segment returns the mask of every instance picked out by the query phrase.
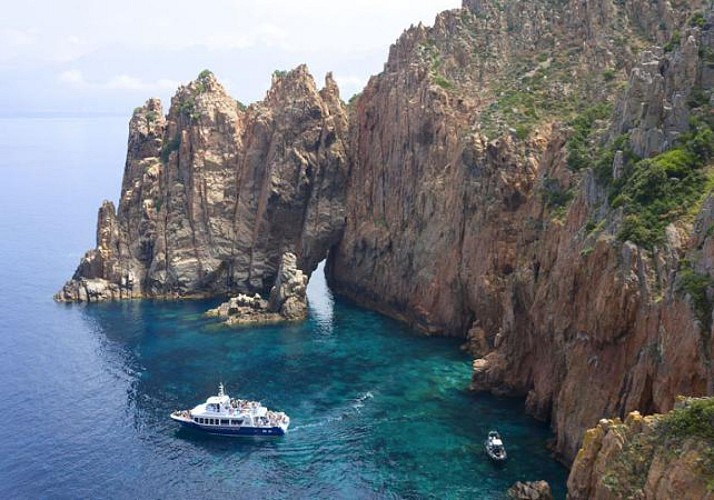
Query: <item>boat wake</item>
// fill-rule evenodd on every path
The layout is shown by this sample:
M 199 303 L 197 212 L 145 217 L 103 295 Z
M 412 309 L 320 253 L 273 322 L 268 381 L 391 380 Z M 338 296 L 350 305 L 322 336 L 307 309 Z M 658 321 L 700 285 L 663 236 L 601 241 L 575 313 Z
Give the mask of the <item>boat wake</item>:
M 348 400 L 347 407 L 342 408 L 337 415 L 328 416 L 318 421 L 295 426 L 291 428 L 290 433 L 293 434 L 298 431 L 305 429 L 320 427 L 347 419 L 361 412 L 361 409 L 365 407 L 367 401 L 374 398 L 374 395 L 370 390 L 359 395 L 358 397 Z
M 352 408 L 358 412 L 362 408 L 365 406 L 365 401 L 375 398 L 371 391 L 367 391 L 358 397 L 352 400 L 353 402 Z

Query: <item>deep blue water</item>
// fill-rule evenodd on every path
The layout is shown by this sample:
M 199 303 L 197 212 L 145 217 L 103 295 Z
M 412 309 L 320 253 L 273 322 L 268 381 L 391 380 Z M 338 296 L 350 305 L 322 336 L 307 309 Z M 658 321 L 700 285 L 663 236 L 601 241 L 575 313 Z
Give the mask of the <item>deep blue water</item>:
M 90 119 L 0 119 L 0 171 L 3 180 L 0 213 L 0 399 L 5 405 L 0 435 L 0 498 L 226 498 L 498 498 L 516 480 L 547 479 L 562 498 L 567 471 L 550 459 L 545 447 L 549 434 L 547 427 L 523 415 L 523 402 L 471 395 L 467 390 L 471 360 L 459 350 L 457 340 L 426 338 L 391 320 L 332 297 L 317 273 L 310 284 L 311 316 L 301 325 L 234 330 L 223 328 L 201 314 L 216 302 L 136 302 L 83 306 L 54 304 L 50 297 L 72 273 L 83 251 L 93 246 L 96 212 L 102 198 L 117 199 L 125 151 L 127 118 L 94 118 Z M 209 437 L 178 429 L 167 417 L 171 410 L 193 406 L 215 392 L 220 380 L 233 396 L 262 400 L 267 406 L 290 414 L 292 428 L 287 436 L 267 441 Z M 493 467 L 482 452 L 481 443 L 490 428 L 498 428 L 505 437 L 511 459 L 504 467 Z

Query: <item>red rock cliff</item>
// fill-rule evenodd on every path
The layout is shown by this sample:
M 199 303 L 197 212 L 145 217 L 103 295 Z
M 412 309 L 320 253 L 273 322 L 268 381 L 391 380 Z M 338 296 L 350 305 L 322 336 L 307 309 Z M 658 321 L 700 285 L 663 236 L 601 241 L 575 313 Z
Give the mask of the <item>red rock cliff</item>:
M 470 337 L 476 357 L 473 388 L 502 394 L 527 396 L 527 411 L 540 418 L 551 419 L 557 435 L 556 449 L 567 462 L 575 456 L 583 431 L 603 417 L 622 416 L 632 410 L 669 410 L 677 393 L 712 393 L 711 344 L 712 202 L 703 203 L 710 188 L 703 176 L 687 210 L 660 214 L 669 224 L 654 245 L 629 242 L 623 227 L 638 220 L 625 200 L 615 209 L 611 194 L 615 189 L 636 191 L 630 156 L 653 157 L 675 145 L 678 136 L 690 132 L 689 115 L 708 113 L 712 85 L 710 12 L 693 17 L 694 1 L 677 10 L 660 3 L 569 2 L 557 9 L 551 2 L 468 2 L 465 9 L 440 14 L 433 28 L 413 27 L 393 46 L 383 73 L 372 78 L 352 109 L 350 125 L 351 172 L 347 198 L 347 224 L 344 236 L 329 258 L 329 282 L 337 292 L 431 333 Z M 587 130 L 575 119 L 596 103 L 614 111 L 589 121 Z M 586 149 L 600 152 L 577 164 L 575 134 L 579 130 L 588 136 Z M 606 151 L 612 151 L 606 182 L 590 170 Z M 696 294 L 682 284 L 694 275 L 700 285 Z M 646 178 L 647 163 L 636 168 Z M 696 93 L 701 105 L 690 101 Z
M 55 297 L 66 301 L 148 297 L 186 297 L 231 292 L 267 292 L 273 284 L 282 252 L 295 252 L 300 269 L 311 272 L 339 237 L 344 223 L 344 204 L 347 158 L 345 145 L 346 115 L 336 84 L 328 74 L 325 88 L 319 91 L 304 65 L 290 72 L 276 73 L 266 99 L 245 109 L 229 96 L 209 71 L 177 91 L 166 119 L 157 99 L 136 110 L 130 124 L 128 152 L 118 212 L 111 203 L 105 201 L 99 213 L 97 249 L 87 253 L 73 277 Z
M 528 412 L 551 421 L 557 436 L 556 449 L 567 462 L 575 457 L 583 432 L 601 418 L 671 409 L 676 394 L 712 394 L 712 297 L 714 278 L 714 202 L 710 196 L 714 150 L 714 33 L 711 8 L 698 2 L 629 2 L 536 0 L 532 2 L 467 0 L 464 8 L 439 14 L 433 28 L 413 27 L 393 46 L 383 72 L 372 78 L 347 115 L 331 77 L 319 93 L 304 66 L 285 75 L 277 74 L 266 99 L 243 110 L 208 72 L 177 92 L 166 119 L 157 100 L 137 109 L 130 125 L 129 148 L 119 208 L 107 202 L 100 208 L 96 249 L 89 252 L 57 298 L 66 301 L 143 297 L 180 297 L 232 292 L 265 292 L 273 285 L 281 253 L 295 252 L 300 270 L 310 273 L 329 250 L 328 278 L 335 291 L 431 333 L 468 338 L 475 357 L 473 389 L 525 397 Z

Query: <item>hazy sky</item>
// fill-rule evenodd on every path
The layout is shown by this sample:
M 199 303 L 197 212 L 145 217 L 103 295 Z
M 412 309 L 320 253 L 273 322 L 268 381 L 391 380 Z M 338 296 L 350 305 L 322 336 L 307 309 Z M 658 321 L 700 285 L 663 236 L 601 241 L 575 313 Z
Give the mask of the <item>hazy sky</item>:
M 102 112 L 127 113 L 151 96 L 159 96 L 167 103 L 179 83 L 193 79 L 204 68 L 212 69 L 234 97 L 247 103 L 262 98 L 268 87 L 273 70 L 290 68 L 306 62 L 320 84 L 326 71 L 333 70 L 345 99 L 362 88 L 369 76 L 382 70 L 390 46 L 409 25 L 421 22 L 431 25 L 437 12 L 460 6 L 461 0 L 216 0 L 205 1 L 147 0 L 141 2 L 82 0 L 23 0 L 3 7 L 0 17 L 0 114 L 48 112 Z

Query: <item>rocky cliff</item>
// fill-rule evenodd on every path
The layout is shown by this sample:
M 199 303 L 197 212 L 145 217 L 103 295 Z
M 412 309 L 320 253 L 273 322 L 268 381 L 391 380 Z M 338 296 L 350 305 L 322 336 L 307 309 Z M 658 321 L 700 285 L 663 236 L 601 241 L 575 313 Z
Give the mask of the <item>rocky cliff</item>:
M 583 445 L 575 460 L 568 481 L 568 498 L 573 500 L 580 499 L 606 499 L 629 498 L 652 499 L 713 499 L 712 486 L 714 482 L 714 439 L 714 408 L 712 399 L 681 401 L 677 408 L 667 414 L 643 417 L 637 412 L 630 413 L 624 423 L 619 419 L 602 419 L 595 428 L 586 431 Z
M 304 65 L 290 72 L 276 72 L 266 99 L 245 109 L 227 93 L 210 72 L 203 72 L 197 80 L 177 90 L 166 118 L 157 99 L 134 111 L 130 124 L 127 158 L 118 210 L 106 201 L 98 213 L 97 248 L 86 253 L 73 277 L 56 296 L 59 301 L 84 301 L 144 297 L 191 297 L 232 292 L 267 293 L 275 282 L 280 256 L 287 251 L 297 254 L 299 268 L 310 273 L 338 240 L 344 224 L 344 205 L 347 158 L 345 142 L 347 124 L 345 108 L 330 74 L 323 89 L 319 91 Z
M 530 1 L 465 0 L 463 8 L 439 14 L 433 27 L 413 26 L 392 47 L 383 72 L 372 79 L 347 112 L 330 77 L 319 92 L 304 67 L 284 75 L 277 73 L 266 99 L 243 110 L 208 72 L 178 91 L 165 119 L 157 100 L 137 109 L 130 125 L 129 151 L 118 211 L 108 202 L 100 208 L 96 249 L 88 253 L 57 299 L 70 301 L 138 297 L 181 297 L 231 292 L 266 293 L 275 282 L 280 254 L 294 252 L 298 268 L 309 274 L 329 250 L 328 280 L 335 291 L 430 333 L 466 338 L 474 358 L 473 389 L 526 397 L 526 411 L 552 423 L 557 437 L 555 449 L 566 463 L 574 458 L 585 430 L 604 417 L 625 417 L 632 409 L 649 413 L 671 409 L 676 394 L 714 394 L 712 308 L 714 276 L 714 211 L 712 159 L 714 155 L 714 32 L 711 6 L 701 2 L 540 0 Z
M 711 344 L 712 242 L 711 159 L 712 13 L 697 3 L 599 2 L 508 2 L 466 1 L 464 9 L 439 14 L 433 28 L 413 27 L 393 46 L 383 73 L 372 78 L 352 109 L 350 123 L 350 172 L 345 233 L 328 261 L 329 281 L 335 291 L 431 333 L 468 337 L 476 357 L 473 389 L 527 397 L 526 409 L 538 418 L 551 420 L 557 435 L 556 450 L 566 462 L 575 456 L 584 430 L 606 416 L 625 416 L 630 410 L 659 411 L 670 409 L 676 394 L 712 394 Z
M 294 254 L 287 252 L 282 255 L 275 283 L 270 292 L 269 300 L 265 300 L 258 293 L 252 297 L 245 294 L 240 294 L 223 303 L 216 308 L 207 311 L 206 316 L 220 318 L 227 325 L 250 325 L 289 322 L 304 320 L 307 316 L 307 286 L 308 278 L 302 271 L 297 268 L 297 259 Z

